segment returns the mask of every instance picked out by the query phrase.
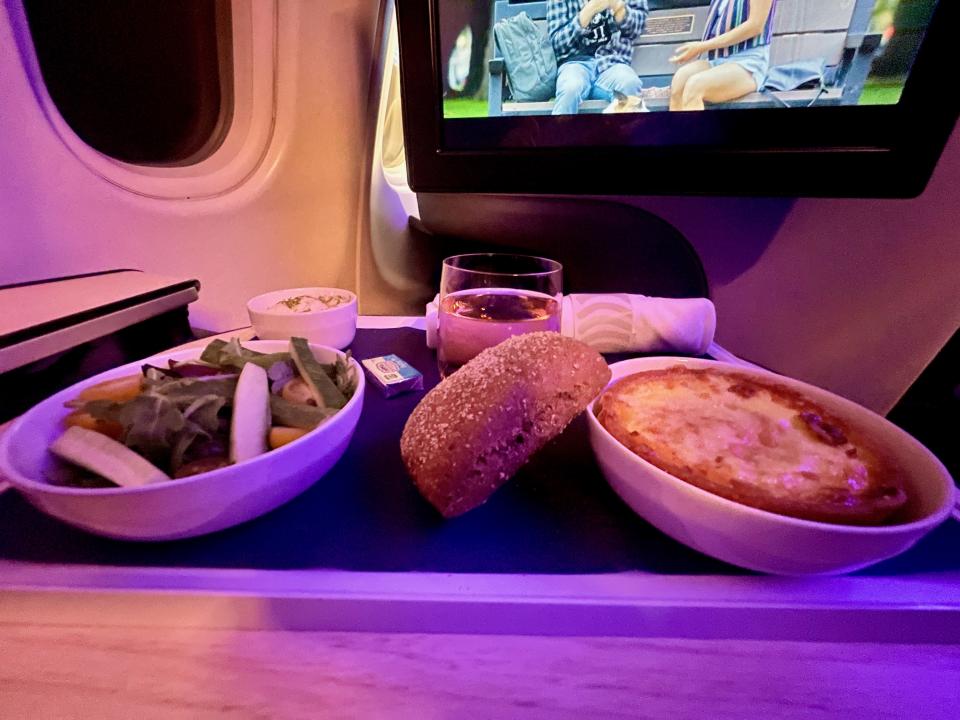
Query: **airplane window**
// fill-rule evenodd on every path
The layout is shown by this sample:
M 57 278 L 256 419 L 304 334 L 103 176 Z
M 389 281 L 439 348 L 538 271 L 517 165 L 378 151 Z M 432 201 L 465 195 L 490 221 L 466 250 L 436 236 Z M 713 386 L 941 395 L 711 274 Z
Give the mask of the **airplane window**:
M 230 0 L 88 0 L 66 3 L 55 0 L 22 0 L 46 89 L 66 123 L 81 139 L 96 150 L 117 160 L 142 165 L 169 166 L 193 164 L 207 157 L 222 143 L 232 117 L 232 68 Z

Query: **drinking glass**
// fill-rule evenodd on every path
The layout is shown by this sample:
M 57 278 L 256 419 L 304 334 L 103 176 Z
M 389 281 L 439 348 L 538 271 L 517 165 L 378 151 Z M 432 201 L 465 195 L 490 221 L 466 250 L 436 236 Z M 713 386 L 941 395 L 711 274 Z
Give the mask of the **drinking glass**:
M 562 294 L 562 264 L 546 258 L 513 254 L 478 253 L 449 257 L 443 261 L 440 288 L 440 301 L 438 319 L 438 363 L 441 376 L 446 377 L 488 347 L 495 345 L 513 335 L 536 331 L 550 330 L 559 332 Z

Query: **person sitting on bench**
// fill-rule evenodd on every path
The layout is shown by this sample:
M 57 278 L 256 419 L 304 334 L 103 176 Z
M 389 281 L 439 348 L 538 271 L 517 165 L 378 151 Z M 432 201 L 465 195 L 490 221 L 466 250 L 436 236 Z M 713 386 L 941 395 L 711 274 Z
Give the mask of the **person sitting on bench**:
M 769 66 L 774 14 L 777 0 L 711 0 L 703 40 L 681 44 L 670 61 L 681 64 L 674 76 L 671 85 L 670 110 L 704 110 L 704 102 L 718 103 L 730 101 L 761 89 L 764 84 Z M 708 54 L 706 59 L 697 59 L 704 53 Z
M 647 0 L 547 0 L 547 28 L 559 65 L 553 115 L 576 114 L 582 101 L 589 98 L 611 100 L 615 92 L 628 96 L 638 96 L 643 84 L 631 66 L 634 42 L 642 33 L 648 12 Z

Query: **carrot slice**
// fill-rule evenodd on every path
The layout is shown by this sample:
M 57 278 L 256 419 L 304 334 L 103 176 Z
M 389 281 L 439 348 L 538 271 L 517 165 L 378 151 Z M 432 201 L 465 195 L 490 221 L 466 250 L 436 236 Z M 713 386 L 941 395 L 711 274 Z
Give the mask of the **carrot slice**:
M 64 418 L 64 427 L 79 427 L 97 432 L 107 436 L 115 440 L 120 440 L 123 435 L 123 426 L 119 423 L 112 421 L 99 419 L 81 410 L 76 410 Z
M 271 449 L 276 449 L 293 441 L 303 436 L 309 431 L 305 429 L 279 426 L 274 426 L 269 430 L 268 442 Z
M 124 402 L 138 396 L 142 390 L 142 374 L 128 376 L 107 380 L 84 389 L 78 394 L 76 400 L 84 402 L 96 400 L 107 400 L 117 402 Z

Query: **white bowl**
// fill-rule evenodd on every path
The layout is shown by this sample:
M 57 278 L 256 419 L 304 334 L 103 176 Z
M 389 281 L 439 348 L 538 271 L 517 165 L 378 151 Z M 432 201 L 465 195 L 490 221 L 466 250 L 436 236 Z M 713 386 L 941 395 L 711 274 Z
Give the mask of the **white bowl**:
M 849 419 L 882 444 L 894 460 L 909 471 L 906 522 L 893 525 L 863 527 L 808 521 L 760 510 L 720 497 L 686 482 L 645 461 L 616 440 L 597 420 L 592 402 L 588 409 L 590 440 L 601 469 L 611 486 L 635 512 L 672 538 L 706 554 L 741 567 L 768 573 L 791 575 L 835 574 L 854 571 L 904 552 L 949 516 L 956 496 L 955 486 L 945 467 L 915 439 L 880 416 L 852 402 L 824 390 L 774 373 L 706 360 L 654 357 L 622 361 L 611 365 L 612 382 L 630 374 L 682 364 L 688 367 L 728 369 L 746 375 L 776 382 L 806 395 L 840 417 Z
M 358 311 L 356 295 L 348 290 L 325 287 L 306 287 L 273 291 L 258 296 L 248 301 L 247 308 L 250 319 L 258 337 L 263 340 L 281 340 L 293 337 L 302 337 L 313 343 L 317 343 L 343 349 L 351 343 L 356 333 Z M 323 295 L 339 294 L 351 298 L 348 303 L 333 308 L 304 312 L 293 312 L 275 309 L 281 300 L 302 295 L 318 296 Z
M 343 455 L 354 433 L 362 409 L 365 381 L 360 364 L 351 359 L 358 384 L 354 394 L 339 412 L 303 437 L 248 461 L 180 479 L 140 487 L 87 489 L 52 485 L 46 482 L 44 473 L 53 461 L 47 448 L 63 430 L 62 420 L 70 411 L 63 402 L 75 398 L 80 390 L 104 380 L 140 372 L 142 361 L 116 368 L 77 384 L 41 402 L 18 419 L 0 439 L 0 473 L 37 508 L 69 524 L 102 536 L 132 540 L 165 540 L 190 537 L 220 530 L 259 516 L 291 500 L 319 480 Z M 288 343 L 276 341 L 246 341 L 243 346 L 266 353 L 284 351 Z M 150 363 L 198 358 L 201 348 L 153 356 Z M 310 345 L 318 360 L 331 363 L 340 353 L 332 348 Z

